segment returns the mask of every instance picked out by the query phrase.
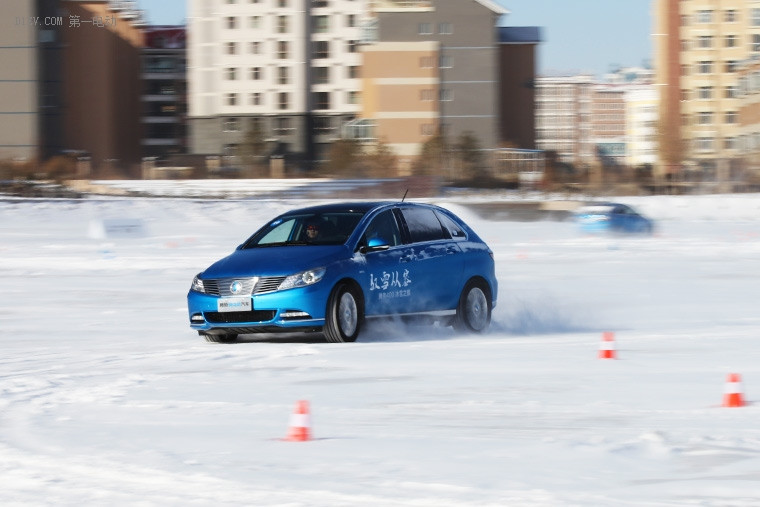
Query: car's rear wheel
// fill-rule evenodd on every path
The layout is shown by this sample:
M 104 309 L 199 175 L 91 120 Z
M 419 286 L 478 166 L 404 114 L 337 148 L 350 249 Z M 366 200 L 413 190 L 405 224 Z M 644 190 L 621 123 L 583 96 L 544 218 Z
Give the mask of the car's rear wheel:
M 238 334 L 219 334 L 203 333 L 199 333 L 204 337 L 207 342 L 216 343 L 232 343 L 237 341 Z
M 362 327 L 364 316 L 359 292 L 349 284 L 341 283 L 334 288 L 328 302 L 324 330 L 325 338 L 330 342 L 355 342 Z
M 467 283 L 460 296 L 459 302 L 454 320 L 454 328 L 459 331 L 473 333 L 483 333 L 487 331 L 490 325 L 491 317 L 491 301 L 490 290 L 485 282 L 478 280 L 472 280 Z

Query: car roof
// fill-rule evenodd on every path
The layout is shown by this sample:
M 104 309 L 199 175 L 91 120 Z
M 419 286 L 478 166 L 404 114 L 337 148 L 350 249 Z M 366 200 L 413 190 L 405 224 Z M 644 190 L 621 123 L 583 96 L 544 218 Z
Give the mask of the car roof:
M 331 203 L 296 209 L 288 211 L 284 215 L 307 213 L 352 212 L 360 212 L 364 213 L 382 207 L 394 205 L 405 205 L 420 206 L 416 203 L 393 201 L 360 201 L 354 202 Z

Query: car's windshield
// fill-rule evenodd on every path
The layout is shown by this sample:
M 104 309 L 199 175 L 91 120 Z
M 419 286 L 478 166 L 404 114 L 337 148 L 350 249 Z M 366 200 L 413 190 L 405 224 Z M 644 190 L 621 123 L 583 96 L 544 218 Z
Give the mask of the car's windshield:
M 243 249 L 278 246 L 315 245 L 337 245 L 345 243 L 363 216 L 364 212 L 348 211 L 328 211 L 316 213 L 305 213 L 284 215 L 272 221 L 263 227 L 243 244 Z

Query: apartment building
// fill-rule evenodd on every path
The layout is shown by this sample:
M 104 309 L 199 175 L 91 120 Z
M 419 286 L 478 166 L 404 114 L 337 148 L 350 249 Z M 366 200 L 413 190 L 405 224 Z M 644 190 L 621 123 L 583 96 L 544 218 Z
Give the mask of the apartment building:
M 740 172 L 748 180 L 757 185 L 760 181 L 760 58 L 747 61 L 740 69 L 739 74 L 738 94 L 739 100 L 739 135 L 737 148 L 740 152 L 742 163 L 739 169 L 735 168 L 732 176 L 736 178 Z
M 142 157 L 150 157 L 165 158 L 171 155 L 186 153 L 187 147 L 186 131 L 187 95 L 186 60 L 186 29 L 182 26 L 149 26 L 144 29 L 145 41 L 142 50 L 142 104 L 143 108 L 142 123 Z
M 63 19 L 60 15 L 60 2 L 56 0 L 20 1 L 0 2 L 0 91 L 0 160 L 44 160 L 64 149 L 62 114 L 63 97 L 61 60 L 63 48 L 62 37 Z
M 341 124 L 356 118 L 361 108 L 361 98 L 359 39 L 367 11 L 366 0 L 189 0 L 188 92 L 190 144 L 191 153 L 235 155 L 251 132 L 261 132 L 270 152 L 301 155 L 302 167 L 306 168 L 323 157 L 331 141 L 339 137 Z
M 536 145 L 540 150 L 557 152 L 559 160 L 579 166 L 592 163 L 596 158 L 592 127 L 592 103 L 595 83 L 593 76 L 587 75 L 551 77 L 540 77 L 536 79 Z
M 362 71 L 365 99 L 361 118 L 375 126 L 375 137 L 386 142 L 398 155 L 408 158 L 418 155 L 423 143 L 439 133 L 450 142 L 467 133 L 475 137 L 482 148 L 493 150 L 499 143 L 499 35 L 496 25 L 500 17 L 509 11 L 489 0 L 375 0 L 370 3 L 372 35 L 365 37 L 367 44 L 362 47 L 364 62 Z
M 626 117 L 625 100 L 626 84 L 602 83 L 593 85 L 592 93 L 590 122 L 591 126 L 591 142 L 593 143 L 596 157 L 605 165 L 624 165 L 626 161 Z
M 515 27 L 503 26 L 498 28 L 500 61 L 499 68 L 499 110 L 500 140 L 501 144 L 522 149 L 535 149 L 536 138 L 535 125 L 535 88 L 537 48 L 542 41 L 541 28 L 528 26 Z
M 738 164 L 737 137 L 740 133 L 739 121 L 738 72 L 741 62 L 760 54 L 760 0 L 657 0 L 654 4 L 655 29 L 656 81 L 660 94 L 660 152 L 663 163 L 660 173 L 682 173 L 686 167 L 700 172 L 702 179 L 720 178 L 719 173 L 725 173 Z
M 643 165 L 654 165 L 658 162 L 657 153 L 657 138 L 659 97 L 656 89 L 652 84 L 633 85 L 626 91 L 625 102 L 626 130 L 625 134 L 626 152 L 626 161 L 629 166 L 636 167 Z

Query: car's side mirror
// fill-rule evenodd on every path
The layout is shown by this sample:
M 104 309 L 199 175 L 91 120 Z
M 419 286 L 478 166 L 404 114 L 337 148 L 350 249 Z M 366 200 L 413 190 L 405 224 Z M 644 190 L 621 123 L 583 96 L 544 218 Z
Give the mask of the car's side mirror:
M 360 248 L 359 251 L 363 254 L 376 251 L 386 250 L 389 248 L 389 244 L 381 238 L 373 238 L 367 241 L 367 245 Z

